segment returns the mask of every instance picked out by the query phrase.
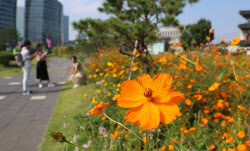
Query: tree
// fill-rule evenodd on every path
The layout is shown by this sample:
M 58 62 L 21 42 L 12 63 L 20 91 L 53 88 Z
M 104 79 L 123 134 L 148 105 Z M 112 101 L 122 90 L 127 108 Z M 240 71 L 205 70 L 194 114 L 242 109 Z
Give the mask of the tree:
M 73 53 L 74 51 L 75 53 L 75 47 L 71 44 L 65 46 L 65 51 L 66 51 L 68 55 L 69 53 L 72 57 Z
M 91 41 L 87 39 L 78 39 L 77 42 L 78 44 L 76 46 L 77 51 L 86 53 L 88 57 L 89 57 L 91 53 L 96 52 L 96 43 L 93 41 Z
M 181 43 L 183 43 L 183 46 L 185 50 L 186 50 L 188 46 L 191 46 L 192 40 L 192 36 L 190 32 L 186 30 L 182 32 L 181 37 Z
M 212 26 L 211 21 L 204 19 L 200 19 L 197 23 L 197 24 L 192 25 L 190 29 L 191 35 L 192 33 L 193 40 L 195 40 L 198 45 L 202 43 L 203 44 L 205 44 L 211 42 L 214 38 L 214 34 L 212 30 L 211 32 Z
M 212 26 L 211 21 L 205 19 L 201 19 L 195 24 L 190 24 L 184 27 L 181 27 L 181 28 L 183 31 L 181 38 L 181 42 L 183 42 L 185 46 L 191 46 L 191 45 L 193 41 L 195 42 L 194 44 L 195 46 L 199 46 L 201 45 L 210 43 L 213 39 L 214 41 L 214 33 L 212 29 Z M 189 33 L 189 37 L 188 35 Z
M 0 45 L 5 48 L 10 47 L 10 48 L 14 48 L 17 44 L 18 41 L 21 41 L 20 33 L 15 29 L 10 27 L 6 27 L 0 30 Z
M 146 67 L 150 63 L 149 58 L 153 61 L 151 57 L 147 48 L 148 44 L 153 42 L 157 39 L 157 35 L 159 26 L 172 26 L 178 25 L 178 21 L 176 18 L 182 11 L 183 7 L 188 3 L 193 3 L 199 0 L 105 0 L 102 6 L 99 10 L 100 11 L 107 14 L 111 16 L 107 23 L 112 35 L 112 39 L 113 39 L 115 43 L 123 44 L 125 48 L 129 48 L 132 51 L 134 48 L 136 40 L 138 44 L 137 50 L 140 54 L 140 58 L 144 63 Z M 85 28 L 87 27 L 84 21 L 80 21 L 78 24 L 80 28 Z M 135 55 L 131 53 L 125 52 L 120 49 L 122 53 L 131 56 Z M 114 39 L 116 37 L 119 39 Z
M 78 40 L 78 44 L 80 49 L 85 50 L 90 50 L 94 52 L 98 49 L 102 49 L 105 45 L 107 47 L 111 46 L 111 43 L 115 43 L 116 40 L 114 39 L 117 39 L 114 32 L 113 33 L 110 27 L 109 20 L 105 20 L 86 18 L 88 19 L 82 20 L 81 20 L 78 22 L 74 22 L 73 25 L 74 28 L 80 32 L 78 33 L 87 37 L 87 39 L 85 40 Z M 83 45 L 87 45 L 87 47 L 85 46 Z
M 188 1 L 190 3 L 196 2 L 199 0 L 188 0 L 190 1 L 184 0 L 105 0 L 102 7 L 99 10 L 113 16 L 113 22 L 110 24 L 114 27 L 115 31 L 125 38 L 125 43 L 128 47 L 133 48 L 136 40 L 138 40 L 140 48 L 138 51 L 142 54 L 146 49 L 146 54 L 149 55 L 147 48 L 147 44 L 152 42 L 157 39 L 157 34 L 159 25 L 167 26 L 179 24 L 176 18 L 182 11 L 182 9 Z

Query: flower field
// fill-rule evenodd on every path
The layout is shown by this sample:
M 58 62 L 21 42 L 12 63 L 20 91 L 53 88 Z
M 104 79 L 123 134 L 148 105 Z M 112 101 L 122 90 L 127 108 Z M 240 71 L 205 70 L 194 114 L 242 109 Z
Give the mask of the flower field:
M 127 56 L 120 54 L 118 50 L 111 49 L 101 50 L 85 64 L 88 75 L 88 85 L 92 85 L 90 90 L 84 92 L 83 98 L 90 102 L 89 113 L 78 115 L 75 120 L 78 121 L 76 134 L 80 139 L 75 136 L 72 142 L 87 150 L 148 150 L 201 151 L 205 150 L 228 151 L 245 151 L 249 149 L 250 125 L 250 102 L 250 71 L 249 73 L 250 61 L 248 58 L 240 56 L 231 56 L 227 53 L 219 52 L 215 46 L 211 45 L 208 49 L 187 52 L 183 54 L 175 53 L 166 53 L 161 55 L 153 56 L 154 61 L 150 66 L 149 75 L 145 74 L 144 66 L 137 57 L 132 65 L 132 74 L 131 81 L 127 81 L 130 72 L 131 58 Z M 80 150 L 80 148 L 76 147 L 72 150 Z

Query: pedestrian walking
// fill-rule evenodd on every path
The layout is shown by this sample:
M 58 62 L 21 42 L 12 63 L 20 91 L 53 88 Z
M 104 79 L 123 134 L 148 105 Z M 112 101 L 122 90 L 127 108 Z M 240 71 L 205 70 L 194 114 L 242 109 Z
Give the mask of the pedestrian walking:
M 52 87 L 56 86 L 52 83 L 50 81 L 47 69 L 47 58 L 48 52 L 43 50 L 43 46 L 42 44 L 38 44 L 37 47 L 37 61 L 38 59 L 36 71 L 37 78 L 39 81 L 39 88 L 42 88 L 43 86 L 42 82 L 43 80 L 47 80 L 48 82 L 48 87 Z
M 71 61 L 73 64 L 72 72 L 70 77 L 69 80 L 71 82 L 75 84 L 73 88 L 76 88 L 86 83 L 86 73 L 83 69 L 80 63 L 76 61 L 78 60 L 77 59 L 74 55 L 71 59 Z
M 30 52 L 29 50 L 31 46 L 31 41 L 28 40 L 24 42 L 23 47 L 21 51 L 22 58 L 24 63 L 24 66 L 22 67 L 23 73 L 23 93 L 21 94 L 26 95 L 27 95 L 31 93 L 33 92 L 29 90 L 28 90 L 27 86 L 30 74 L 31 66 L 32 66 L 31 61 L 32 60 L 36 57 L 37 54 L 36 53 L 32 56 L 31 57 Z

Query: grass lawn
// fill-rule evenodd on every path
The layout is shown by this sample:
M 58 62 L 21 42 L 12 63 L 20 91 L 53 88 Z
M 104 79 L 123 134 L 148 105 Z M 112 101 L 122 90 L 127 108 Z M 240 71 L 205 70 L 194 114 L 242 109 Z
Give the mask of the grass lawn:
M 12 61 L 8 67 L 6 67 L 1 64 L 0 65 L 0 78 L 2 78 L 10 76 L 17 75 L 22 73 L 22 71 L 21 67 L 19 67 L 16 63 L 16 61 Z
M 75 125 L 79 125 L 79 123 L 75 118 L 80 115 L 84 115 L 88 112 L 91 101 L 86 96 L 84 99 L 83 95 L 88 93 L 90 88 L 92 87 L 91 85 L 87 85 L 79 87 L 75 89 L 72 89 L 73 86 L 74 85 L 68 82 L 63 86 L 62 90 L 59 95 L 57 103 L 48 128 L 50 130 L 60 131 L 62 134 L 66 136 L 67 140 L 71 141 L 75 133 L 76 134 L 80 134 L 76 131 L 80 128 Z M 70 145 L 54 142 L 51 141 L 51 137 L 46 134 L 45 135 L 42 143 L 40 146 L 40 151 L 62 151 L 62 147 L 63 149 L 64 147 L 65 151 L 70 150 L 75 150 Z M 66 124 L 66 129 L 65 127 Z

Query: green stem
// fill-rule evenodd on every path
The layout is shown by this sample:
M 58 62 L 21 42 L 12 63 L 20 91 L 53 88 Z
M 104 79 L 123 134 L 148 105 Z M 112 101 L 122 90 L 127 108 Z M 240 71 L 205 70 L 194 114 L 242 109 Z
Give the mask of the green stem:
M 190 60 L 182 56 L 180 56 L 180 57 L 194 65 L 200 68 L 201 67 Z M 208 66 L 203 65 L 206 67 L 204 71 L 216 78 L 216 77 L 211 71 L 210 73 L 207 67 Z
M 125 126 L 119 122 L 116 121 L 111 118 L 103 112 L 104 116 L 105 116 L 111 121 L 115 123 L 116 123 L 124 128 L 130 132 L 137 137 L 137 138 L 141 140 L 145 143 L 147 143 L 145 141 L 136 134 L 131 130 L 129 129 Z M 150 147 L 154 150 L 155 150 L 151 145 Z
M 149 149 L 149 133 L 147 129 L 146 132 L 146 138 L 147 144 L 146 142 L 147 150 L 148 151 Z
M 240 91 L 240 87 L 237 77 L 236 72 L 233 66 L 234 65 L 232 65 L 234 76 L 235 81 L 236 81 L 239 93 L 242 104 L 246 110 L 246 107 L 243 99 Z
M 159 129 L 158 127 L 157 134 L 157 140 L 156 141 L 157 143 L 156 146 L 157 144 L 156 148 L 158 148 L 158 144 L 159 134 Z
M 191 148 L 192 150 L 193 151 L 194 151 L 194 149 L 186 138 L 184 134 L 182 133 L 183 136 L 185 140 Z
M 250 72 L 250 69 L 245 65 L 246 70 L 249 72 Z

